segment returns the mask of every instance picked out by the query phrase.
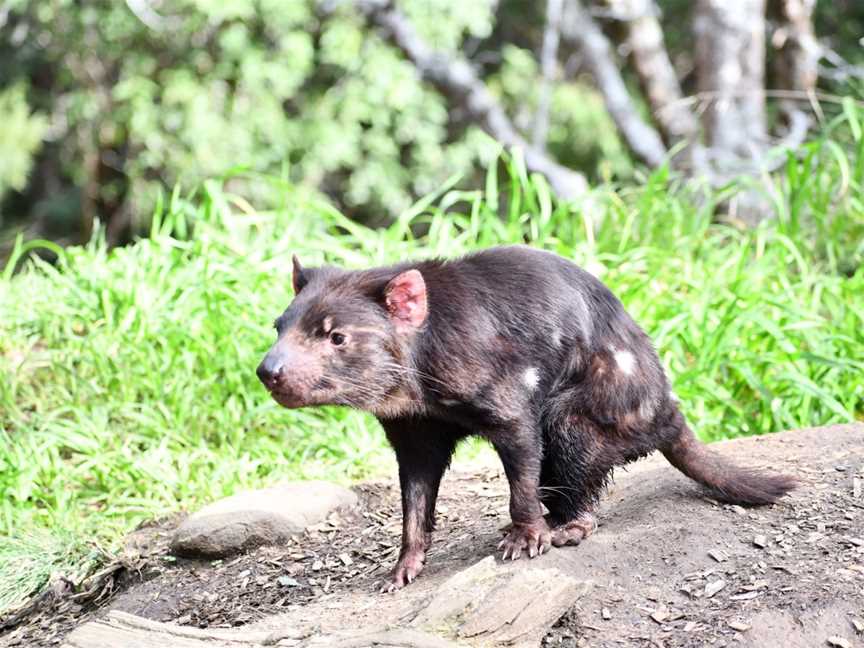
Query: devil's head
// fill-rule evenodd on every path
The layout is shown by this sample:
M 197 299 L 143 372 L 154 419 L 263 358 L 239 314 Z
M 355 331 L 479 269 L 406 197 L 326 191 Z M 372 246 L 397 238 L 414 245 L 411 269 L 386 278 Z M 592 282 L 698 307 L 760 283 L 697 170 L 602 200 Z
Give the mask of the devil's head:
M 405 267 L 352 272 L 330 267 L 302 268 L 295 255 L 293 259 L 293 282 L 295 298 L 275 323 L 278 338 L 258 367 L 257 375 L 276 401 L 285 407 L 294 408 L 313 405 L 340 404 L 373 411 L 409 382 L 410 370 L 406 363 L 410 342 L 422 328 L 427 318 L 427 298 L 425 281 L 418 270 Z

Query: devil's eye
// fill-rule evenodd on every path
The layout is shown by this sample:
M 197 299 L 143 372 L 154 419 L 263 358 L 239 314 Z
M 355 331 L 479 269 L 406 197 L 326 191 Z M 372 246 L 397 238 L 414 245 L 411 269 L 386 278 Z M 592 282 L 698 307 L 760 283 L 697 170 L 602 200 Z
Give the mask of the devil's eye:
M 330 333 L 330 340 L 332 344 L 336 346 L 341 346 L 343 345 L 348 341 L 345 335 L 341 333 L 337 332 Z

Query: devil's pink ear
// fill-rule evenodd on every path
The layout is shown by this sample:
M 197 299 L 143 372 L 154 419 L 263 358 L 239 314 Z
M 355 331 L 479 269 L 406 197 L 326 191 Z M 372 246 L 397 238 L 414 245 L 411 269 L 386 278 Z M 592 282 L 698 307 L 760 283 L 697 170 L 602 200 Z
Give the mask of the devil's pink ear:
M 426 285 L 422 275 L 417 269 L 411 269 L 399 274 L 388 283 L 384 290 L 385 304 L 391 317 L 398 328 L 407 327 L 418 328 L 425 322 L 428 313 Z
M 292 278 L 293 288 L 296 296 L 308 282 L 308 274 L 302 267 L 296 254 L 292 256 L 292 266 L 293 264 Z

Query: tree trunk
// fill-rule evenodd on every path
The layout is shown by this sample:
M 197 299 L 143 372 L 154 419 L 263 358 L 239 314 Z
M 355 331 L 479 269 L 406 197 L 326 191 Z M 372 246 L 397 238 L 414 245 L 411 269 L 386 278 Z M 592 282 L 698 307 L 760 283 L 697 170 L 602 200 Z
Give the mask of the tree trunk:
M 814 97 L 818 76 L 818 66 L 822 50 L 814 33 L 812 18 L 815 0 L 769 0 L 769 12 L 774 28 L 771 39 L 772 46 L 777 50 L 773 67 L 776 88 L 801 92 L 801 100 L 785 99 L 780 102 L 780 109 L 787 126 L 783 147 L 798 147 L 805 139 L 811 123 L 809 112 L 803 108 L 808 100 L 817 106 Z
M 765 0 L 697 0 L 695 5 L 694 30 L 696 45 L 696 61 L 699 89 L 705 99 L 703 117 L 703 124 L 710 157 L 722 173 L 753 166 L 752 162 L 759 158 L 767 143 L 767 133 L 765 111 Z
M 812 0 L 771 0 L 769 6 L 770 14 L 775 26 L 771 41 L 772 45 L 777 51 L 774 67 L 777 87 L 782 89 L 795 90 L 810 94 L 814 91 L 818 77 L 818 66 L 821 48 L 814 34 L 812 15 L 816 2 Z
M 683 140 L 693 143 L 699 139 L 699 125 L 697 119 L 683 99 L 682 91 L 665 45 L 663 31 L 658 19 L 660 12 L 655 0 L 607 0 L 607 4 L 611 10 L 614 18 L 621 21 L 624 27 L 624 42 L 655 121 L 667 146 L 671 146 Z

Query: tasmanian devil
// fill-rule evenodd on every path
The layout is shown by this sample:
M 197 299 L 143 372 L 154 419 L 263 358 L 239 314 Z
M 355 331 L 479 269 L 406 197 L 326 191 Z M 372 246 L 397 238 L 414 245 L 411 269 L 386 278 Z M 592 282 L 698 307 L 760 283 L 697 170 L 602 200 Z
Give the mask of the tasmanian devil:
M 792 477 L 760 474 L 734 466 L 698 442 L 681 413 L 650 340 L 624 310 L 618 299 L 594 276 L 554 254 L 524 247 L 492 248 L 454 260 L 429 260 L 355 271 L 330 267 L 304 268 L 293 258 L 294 300 L 274 324 L 279 337 L 256 370 L 277 403 L 290 408 L 337 403 L 369 411 L 379 419 L 398 460 L 403 512 L 402 548 L 387 589 L 402 588 L 420 573 L 431 538 L 439 483 L 459 440 L 474 433 L 489 440 L 500 456 L 510 488 L 511 524 L 500 546 L 504 558 L 534 557 L 554 546 L 577 544 L 595 530 L 594 509 L 613 468 L 659 449 L 674 466 L 724 501 L 751 505 L 770 504 L 795 486 Z

